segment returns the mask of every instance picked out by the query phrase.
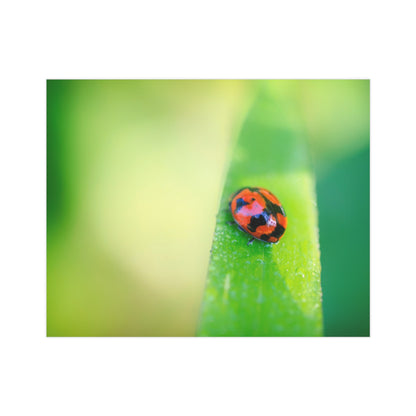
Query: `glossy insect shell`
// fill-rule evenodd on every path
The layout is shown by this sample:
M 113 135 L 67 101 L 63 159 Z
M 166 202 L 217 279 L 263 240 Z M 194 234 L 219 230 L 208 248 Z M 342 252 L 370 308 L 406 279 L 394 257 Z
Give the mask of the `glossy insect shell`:
M 283 208 L 278 198 L 269 191 L 263 188 L 249 187 L 245 187 L 234 193 L 230 198 L 229 204 L 232 215 L 235 221 L 243 231 L 247 232 L 255 238 L 270 243 L 277 243 L 285 232 L 287 224 L 287 219 Z

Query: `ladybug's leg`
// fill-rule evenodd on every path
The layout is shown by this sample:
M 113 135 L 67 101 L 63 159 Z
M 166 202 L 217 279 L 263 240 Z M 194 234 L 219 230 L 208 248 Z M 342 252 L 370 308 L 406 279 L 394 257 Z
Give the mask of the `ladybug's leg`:
M 255 239 L 256 238 L 253 238 L 249 240 L 247 244 L 247 245 L 251 245 Z

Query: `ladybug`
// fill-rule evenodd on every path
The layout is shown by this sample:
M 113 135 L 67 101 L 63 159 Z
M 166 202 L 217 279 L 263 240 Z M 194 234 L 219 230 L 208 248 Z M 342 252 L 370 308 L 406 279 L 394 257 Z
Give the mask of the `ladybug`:
M 251 244 L 256 239 L 271 243 L 277 243 L 285 232 L 287 224 L 287 220 L 285 212 L 279 200 L 269 191 L 263 188 L 253 187 L 246 187 L 240 189 L 231 195 L 229 202 L 231 213 L 240 230 L 248 233 L 253 237 L 248 244 Z

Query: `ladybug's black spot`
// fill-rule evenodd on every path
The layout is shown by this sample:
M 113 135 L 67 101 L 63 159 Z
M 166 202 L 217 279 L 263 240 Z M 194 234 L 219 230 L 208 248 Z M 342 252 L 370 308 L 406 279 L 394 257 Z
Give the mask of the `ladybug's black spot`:
M 284 233 L 285 232 L 285 228 L 279 224 L 277 224 L 274 230 L 269 234 L 262 234 L 260 237 L 261 240 L 265 241 L 269 241 L 271 237 L 276 237 L 277 239 L 276 243 Z
M 269 235 L 275 237 L 278 239 L 284 234 L 285 230 L 286 229 L 282 226 L 283 225 L 277 224 L 275 228 L 271 234 Z
M 279 213 L 284 216 L 286 216 L 285 211 L 284 213 L 283 207 L 275 204 L 271 203 L 272 207 L 273 207 L 274 211 L 275 214 Z
M 250 204 L 243 199 L 242 198 L 238 198 L 236 202 L 236 207 L 235 212 L 238 213 L 241 208 L 246 205 L 248 205 Z
M 257 227 L 264 225 L 267 223 L 268 216 L 266 212 L 263 211 L 262 213 L 255 215 L 252 216 L 250 220 L 250 222 L 247 227 L 249 231 L 254 232 L 256 231 Z
M 284 216 L 286 216 L 285 211 L 284 213 L 283 207 L 273 203 L 268 197 L 260 192 L 259 192 L 265 201 L 267 210 L 275 215 L 278 213 L 279 213 Z

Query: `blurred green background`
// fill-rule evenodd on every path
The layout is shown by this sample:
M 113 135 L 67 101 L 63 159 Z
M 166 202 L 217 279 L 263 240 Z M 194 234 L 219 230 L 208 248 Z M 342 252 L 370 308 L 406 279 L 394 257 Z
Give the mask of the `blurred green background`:
M 369 336 L 369 80 L 304 80 L 295 81 L 191 80 L 92 81 L 48 80 L 47 88 L 47 336 L 194 336 L 197 326 L 219 200 L 234 140 L 259 87 L 264 85 L 295 100 L 310 146 L 317 184 L 322 272 L 324 327 L 326 336 Z

